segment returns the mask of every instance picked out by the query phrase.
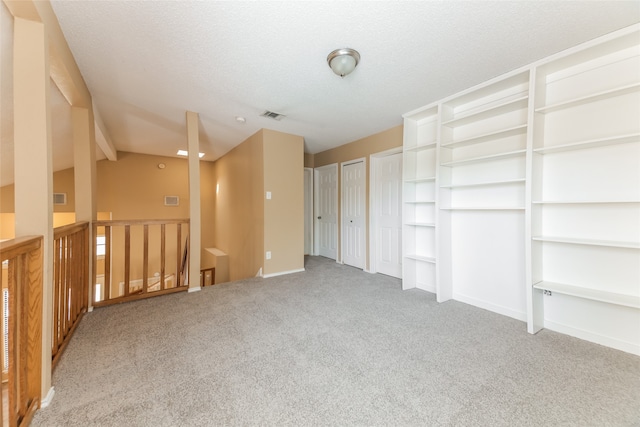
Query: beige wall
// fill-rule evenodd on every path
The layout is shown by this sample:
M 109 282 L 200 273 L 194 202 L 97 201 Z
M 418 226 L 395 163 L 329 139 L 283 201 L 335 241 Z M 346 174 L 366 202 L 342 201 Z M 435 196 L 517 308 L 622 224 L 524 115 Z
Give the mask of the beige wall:
M 369 214 L 370 173 L 371 155 L 395 148 L 401 147 L 403 142 L 403 126 L 400 125 L 384 131 L 352 142 L 336 148 L 315 154 L 313 161 L 314 167 L 319 167 L 335 163 L 339 165 L 343 162 L 366 157 L 366 269 L 369 268 Z M 338 167 L 338 217 L 341 218 L 341 171 Z M 338 259 L 341 259 L 341 230 L 338 228 Z
M 146 219 L 172 219 L 189 217 L 188 170 L 187 160 L 183 159 L 122 152 L 118 152 L 118 161 L 101 160 L 97 162 L 98 180 L 98 188 L 97 207 L 98 211 L 107 211 L 112 212 L 112 219 L 117 220 Z M 164 206 L 164 195 L 173 196 L 179 196 L 179 206 L 175 207 Z M 157 167 L 161 163 L 165 164 L 164 170 Z
M 307 168 L 313 168 L 314 166 L 314 154 L 304 153 L 304 167 Z
M 255 276 L 263 264 L 264 232 L 264 210 L 263 195 L 264 183 L 263 160 L 263 134 L 261 130 L 233 149 L 214 163 L 215 167 L 214 175 L 215 179 L 214 188 L 218 188 L 215 200 L 214 230 L 215 240 L 215 247 L 228 254 L 230 281 Z
M 304 141 L 302 137 L 265 129 L 258 132 L 215 162 L 215 183 L 212 187 L 220 186 L 214 203 L 215 247 L 228 254 L 230 281 L 254 276 L 263 268 L 263 274 L 275 274 L 304 269 L 304 225 L 303 208 L 304 196 L 303 189 Z M 272 251 L 272 260 L 265 260 L 265 251 Z M 266 191 L 272 192 L 272 200 L 266 200 Z
M 75 212 L 74 177 L 73 168 L 71 168 L 56 172 L 53 175 L 53 191 L 56 193 L 67 193 L 67 205 L 54 205 L 54 212 Z M 11 213 L 15 212 L 14 193 L 15 189 L 13 184 L 1 187 L 0 188 L 0 212 L 5 213 Z
M 55 172 L 53 175 L 53 191 L 56 193 L 67 193 L 67 205 L 54 205 L 53 224 L 54 228 L 75 222 L 75 206 L 74 177 L 73 168 Z M 15 236 L 14 191 L 15 191 L 14 185 L 8 185 L 0 188 L 0 239 L 13 239 Z
M 264 275 L 300 270 L 304 268 L 304 179 L 303 175 L 304 165 L 304 139 L 299 136 L 264 129 L 263 133 L 264 149 L 264 190 L 271 192 L 272 196 L 271 200 L 264 199 L 264 251 L 271 251 L 271 260 L 264 260 Z

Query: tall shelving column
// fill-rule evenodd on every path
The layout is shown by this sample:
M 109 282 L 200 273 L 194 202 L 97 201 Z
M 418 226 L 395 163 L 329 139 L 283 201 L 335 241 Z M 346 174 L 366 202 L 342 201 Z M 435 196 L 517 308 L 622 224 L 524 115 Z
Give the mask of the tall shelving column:
M 640 24 L 570 51 L 536 68 L 536 82 L 532 170 L 532 233 L 531 286 L 534 294 L 529 311 L 544 313 L 544 327 L 640 355 Z
M 403 289 L 417 288 L 436 293 L 436 265 L 437 261 L 435 241 L 436 227 L 437 192 L 436 160 L 438 131 L 438 106 L 430 106 L 404 115 L 403 170 Z
M 442 299 L 452 298 L 522 320 L 526 319 L 525 274 L 525 225 L 524 221 L 529 91 L 529 70 L 513 73 L 445 100 L 442 105 L 439 162 L 440 209 L 439 214 L 441 252 L 439 262 Z

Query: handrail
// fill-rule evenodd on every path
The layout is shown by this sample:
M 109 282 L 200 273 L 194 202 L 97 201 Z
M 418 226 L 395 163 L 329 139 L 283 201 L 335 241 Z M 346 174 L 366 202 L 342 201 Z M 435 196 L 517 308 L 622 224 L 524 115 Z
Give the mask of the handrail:
M 190 219 L 145 219 L 141 220 L 102 220 L 94 221 L 93 224 L 97 226 L 114 226 L 137 225 L 150 225 L 173 224 L 188 224 Z
M 59 360 L 81 319 L 87 310 L 88 304 L 89 278 L 89 222 L 78 222 L 73 224 L 57 227 L 54 231 L 54 276 L 52 350 L 52 368 L 56 367 Z
M 2 263 L 2 273 L 0 277 L 0 288 L 4 287 L 5 280 L 8 296 L 8 313 L 4 313 L 4 304 L 2 304 L 2 319 L 8 318 L 8 415 L 3 414 L 3 405 L 0 405 L 0 419 L 7 420 L 9 426 L 27 426 L 40 404 L 41 392 L 42 346 L 43 245 L 43 236 L 29 236 L 6 241 L 0 243 L 0 256 Z M 4 359 L 4 345 L 1 358 Z
M 83 230 L 89 226 L 89 222 L 84 221 L 82 222 L 78 222 L 54 228 L 54 239 L 56 239 L 69 235 L 73 234 L 81 230 Z
M 96 250 L 100 244 L 101 249 L 94 258 L 94 275 L 93 279 L 94 299 L 93 305 L 97 307 L 186 290 L 187 286 L 185 282 L 186 272 L 185 253 L 188 249 L 188 219 L 150 220 L 103 220 L 93 222 Z M 173 232 L 175 236 L 173 239 L 166 237 Z M 150 245 L 151 240 L 155 243 Z

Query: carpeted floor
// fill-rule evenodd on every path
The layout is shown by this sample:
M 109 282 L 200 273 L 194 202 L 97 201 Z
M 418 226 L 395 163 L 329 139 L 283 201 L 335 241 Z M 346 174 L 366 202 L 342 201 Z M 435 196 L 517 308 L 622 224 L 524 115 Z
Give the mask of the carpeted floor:
M 438 304 L 432 294 L 417 290 L 401 291 L 399 280 L 380 275 L 373 275 L 318 257 L 307 257 L 305 272 L 266 279 L 252 279 L 209 287 L 200 292 L 178 294 L 98 309 L 84 318 L 54 373 L 55 396 L 50 406 L 37 412 L 33 426 L 322 426 L 640 426 L 640 357 L 544 330 L 534 336 L 527 334 L 524 323 L 455 301 Z

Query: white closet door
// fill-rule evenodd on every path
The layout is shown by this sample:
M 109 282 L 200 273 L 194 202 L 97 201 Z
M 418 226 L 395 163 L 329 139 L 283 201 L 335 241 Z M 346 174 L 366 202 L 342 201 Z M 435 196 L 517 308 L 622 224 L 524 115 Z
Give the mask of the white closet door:
M 342 208 L 343 215 L 342 219 L 343 227 L 342 239 L 343 257 L 344 264 L 363 269 L 365 266 L 365 225 L 366 221 L 365 206 L 365 168 L 363 160 L 357 162 L 343 165 L 342 196 L 343 203 Z
M 376 230 L 376 266 L 377 272 L 402 279 L 402 173 L 402 153 L 392 155 L 380 158 L 376 168 L 376 188 L 374 204 L 376 208 L 375 216 Z

